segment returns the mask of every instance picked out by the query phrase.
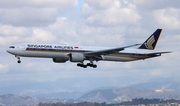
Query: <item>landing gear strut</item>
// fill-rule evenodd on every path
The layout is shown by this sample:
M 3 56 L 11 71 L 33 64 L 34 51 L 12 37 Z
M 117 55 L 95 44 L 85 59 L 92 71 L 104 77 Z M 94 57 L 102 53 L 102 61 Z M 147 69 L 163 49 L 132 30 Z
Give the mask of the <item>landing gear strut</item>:
M 21 63 L 20 57 L 18 56 L 14 56 L 18 59 L 17 63 Z

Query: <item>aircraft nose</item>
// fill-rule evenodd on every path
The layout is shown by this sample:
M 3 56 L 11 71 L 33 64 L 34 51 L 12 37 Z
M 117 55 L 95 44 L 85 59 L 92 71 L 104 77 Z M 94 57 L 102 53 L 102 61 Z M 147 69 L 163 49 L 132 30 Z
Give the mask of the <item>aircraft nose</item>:
M 9 49 L 5 50 L 9 53 L 11 53 L 13 52 Z
M 6 51 L 11 54 L 13 54 L 13 51 L 15 47 L 14 46 L 10 46 Z
M 9 53 L 9 52 L 8 48 L 6 51 Z

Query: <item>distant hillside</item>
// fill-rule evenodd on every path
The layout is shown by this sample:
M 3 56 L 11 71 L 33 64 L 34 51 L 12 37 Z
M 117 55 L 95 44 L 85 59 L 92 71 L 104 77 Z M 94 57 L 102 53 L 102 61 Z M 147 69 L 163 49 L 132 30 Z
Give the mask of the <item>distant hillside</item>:
M 138 89 L 130 87 L 126 87 L 126 88 L 115 89 L 111 89 L 99 90 L 92 91 L 80 97 L 79 100 L 93 102 L 111 102 L 109 103 L 115 102 L 119 102 L 132 100 L 134 98 L 153 98 L 170 99 L 180 99 L 180 94 L 178 92 L 171 90 L 157 90 L 145 89 L 141 90 L 143 89 Z
M 175 80 L 175 82 L 171 81 L 157 81 L 155 82 L 149 82 L 137 84 L 129 86 L 130 87 L 136 88 L 139 89 L 149 89 L 156 90 L 158 89 L 161 90 L 159 89 L 164 90 L 162 89 L 167 90 L 172 90 L 178 92 L 180 92 L 180 82 L 176 82 Z
M 74 100 L 70 99 L 65 99 L 50 97 L 39 97 L 23 96 L 19 96 L 11 94 L 7 94 L 5 95 L 0 95 L 0 105 L 5 106 L 18 106 L 22 105 L 23 106 L 23 105 L 34 106 L 38 105 L 40 102 L 45 103 L 55 103 L 59 102 L 64 103 L 68 103 L 75 102 Z
M 114 91 L 111 89 L 105 89 L 103 90 L 95 90 L 88 93 L 80 97 L 78 100 L 86 101 L 93 102 L 102 102 L 111 100 L 117 97 L 118 95 L 112 92 Z
M 178 81 L 174 81 L 171 79 L 167 79 L 159 80 L 158 79 L 144 83 L 133 85 L 122 88 L 116 89 L 118 88 L 106 89 L 102 89 L 90 91 L 90 92 L 80 97 L 79 100 L 84 100 L 92 102 L 119 102 L 132 100 L 134 98 L 147 98 L 154 99 L 152 98 L 169 99 L 180 99 L 180 82 Z
M 38 99 L 33 97 L 23 97 L 10 94 L 6 94 L 8 95 L 0 95 L 0 104 L 13 105 L 24 105 L 22 104 L 34 105 L 39 103 Z
M 22 103 L 26 101 L 27 100 L 31 101 L 36 102 L 36 100 L 41 101 L 41 99 L 47 101 L 56 98 L 58 99 L 54 101 L 63 100 L 87 101 L 92 102 L 104 102 L 113 103 L 132 100 L 132 99 L 137 98 L 148 98 L 173 99 L 180 99 L 180 82 L 171 80 L 172 79 L 165 80 L 161 80 L 155 79 L 155 80 L 144 83 L 119 88 L 115 87 L 94 87 L 97 89 L 92 89 L 92 90 L 85 93 L 86 92 L 78 92 L 74 90 L 75 91 L 72 90 L 74 86 L 78 87 L 79 89 L 83 89 L 85 88 L 80 88 L 77 83 L 72 81 L 66 82 L 64 81 L 60 82 L 60 80 L 52 82 L 29 82 L 20 84 L 16 84 L 9 86 L 7 85 L 3 87 L 0 87 L 0 95 L 3 95 L 0 98 L 0 103 L 7 102 L 7 103 L 12 101 L 10 100 L 18 101 L 22 101 Z M 24 99 L 24 97 L 28 97 L 28 99 Z M 91 86 L 89 85 L 94 86 L 92 84 L 86 85 Z M 12 95 L 5 95 L 7 94 L 14 94 Z M 71 90 L 67 89 L 71 87 Z M 47 100 L 45 99 L 43 98 L 47 98 Z M 19 95 L 17 96 L 14 95 Z

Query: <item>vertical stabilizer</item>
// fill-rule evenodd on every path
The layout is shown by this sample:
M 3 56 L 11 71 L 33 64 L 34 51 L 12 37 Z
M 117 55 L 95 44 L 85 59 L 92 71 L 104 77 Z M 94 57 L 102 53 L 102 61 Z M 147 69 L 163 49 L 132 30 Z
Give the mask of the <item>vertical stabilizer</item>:
M 154 50 L 158 41 L 159 37 L 161 33 L 162 29 L 158 29 L 144 42 L 139 48 L 139 49 L 143 49 Z

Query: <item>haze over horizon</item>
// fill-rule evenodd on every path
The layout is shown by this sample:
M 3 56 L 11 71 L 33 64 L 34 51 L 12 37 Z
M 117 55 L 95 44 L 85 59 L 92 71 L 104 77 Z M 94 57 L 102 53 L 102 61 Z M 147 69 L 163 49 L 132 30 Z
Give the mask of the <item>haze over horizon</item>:
M 38 82 L 62 80 L 67 81 L 72 79 L 75 83 L 69 86 L 76 88 L 95 88 L 92 84 L 99 85 L 99 87 L 108 86 L 117 86 L 117 87 L 130 85 L 148 81 L 157 78 L 176 78 L 179 82 L 180 74 L 179 70 L 180 52 L 180 9 L 180 0 L 174 0 L 168 1 L 158 0 L 97 0 L 99 1 L 87 0 L 30 0 L 23 1 L 21 0 L 7 0 L 5 1 L 1 1 L 0 8 L 0 53 L 1 51 L 0 60 L 0 82 L 11 82 L 16 83 L 26 81 Z M 174 53 L 165 54 L 160 57 L 150 59 L 131 62 L 103 62 L 101 61 L 97 62 L 98 67 L 96 69 L 92 68 L 88 68 L 86 69 L 77 67 L 75 63 L 65 62 L 67 63 L 61 64 L 53 63 L 52 59 L 36 58 L 21 58 L 22 63 L 18 65 L 17 60 L 14 56 L 7 53 L 6 50 L 10 45 L 29 42 L 36 43 L 70 44 L 75 45 L 106 46 L 121 47 L 144 42 L 157 28 L 163 29 L 159 40 L 155 50 L 158 51 L 171 51 Z M 103 83 L 106 78 L 109 82 L 107 83 Z

